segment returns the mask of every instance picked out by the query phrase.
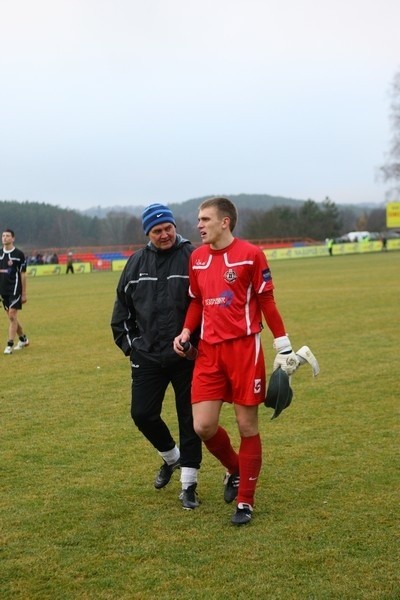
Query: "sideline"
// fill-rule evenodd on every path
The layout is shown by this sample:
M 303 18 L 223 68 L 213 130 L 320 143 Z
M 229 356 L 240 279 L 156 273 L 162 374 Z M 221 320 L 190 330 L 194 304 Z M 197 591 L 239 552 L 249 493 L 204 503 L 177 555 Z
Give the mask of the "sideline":
M 289 259 L 308 258 L 329 257 L 329 253 L 327 245 L 317 245 L 313 246 L 306 246 L 283 248 L 264 248 L 268 261 Z M 332 256 L 339 256 L 364 253 L 382 252 L 382 243 L 379 241 L 363 241 L 350 243 L 334 244 L 332 248 Z M 28 277 L 51 276 L 61 276 L 66 274 L 66 264 L 47 264 L 45 265 L 29 265 L 26 272 Z M 90 262 L 78 262 L 74 264 L 74 270 L 75 274 L 85 274 L 93 272 L 92 266 Z M 116 272 L 122 271 L 128 259 L 119 259 L 110 261 L 110 268 L 105 270 Z M 390 239 L 387 243 L 387 251 L 400 250 L 400 239 Z

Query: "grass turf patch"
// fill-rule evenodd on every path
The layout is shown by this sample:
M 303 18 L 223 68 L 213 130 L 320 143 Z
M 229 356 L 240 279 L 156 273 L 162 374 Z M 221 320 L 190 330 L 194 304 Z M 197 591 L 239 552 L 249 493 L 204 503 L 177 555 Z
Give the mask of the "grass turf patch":
M 10 356 L 2 356 L 1 419 L 1 519 L 0 590 L 2 598 L 47 599 L 254 598 L 289 599 L 366 599 L 393 600 L 399 598 L 398 493 L 399 472 L 398 355 L 399 324 L 398 315 L 400 253 L 391 253 L 275 262 L 272 266 L 278 304 L 295 348 L 309 344 L 320 362 L 321 374 L 314 380 L 307 364 L 292 377 L 293 403 L 276 421 L 269 421 L 272 411 L 260 406 L 260 427 L 263 444 L 263 467 L 257 492 L 254 519 L 248 527 L 236 528 L 229 523 L 233 508 L 223 502 L 223 468 L 205 451 L 199 479 L 200 509 L 183 511 L 178 500 L 180 488 L 178 472 L 164 490 L 155 490 L 152 483 L 161 461 L 130 421 L 130 363 L 114 345 L 109 324 L 118 274 L 106 273 L 28 280 L 28 303 L 20 314 L 32 346 Z M 168 391 L 163 414 L 176 435 L 177 428 L 172 393 Z M 221 416 L 237 447 L 239 441 L 232 409 L 226 406 Z M 267 329 L 262 334 L 268 369 L 273 362 L 272 336 Z

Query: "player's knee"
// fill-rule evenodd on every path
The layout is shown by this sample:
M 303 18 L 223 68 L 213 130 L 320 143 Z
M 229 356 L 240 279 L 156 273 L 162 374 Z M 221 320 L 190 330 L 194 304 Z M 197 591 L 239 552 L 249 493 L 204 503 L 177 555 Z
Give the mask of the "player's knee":
M 132 405 L 131 412 L 131 416 L 135 424 L 139 430 L 146 426 L 150 423 L 155 422 L 159 419 L 159 415 L 155 415 L 146 410 L 146 407 L 138 408 Z
M 239 433 L 241 437 L 251 437 L 258 434 L 258 424 L 253 422 L 245 421 L 240 422 L 239 420 L 237 421 Z
M 218 424 L 205 422 L 194 419 L 194 429 L 196 433 L 201 440 L 205 441 L 209 439 L 214 436 L 218 428 Z
M 258 433 L 258 420 L 251 414 L 242 414 L 240 415 L 236 415 L 236 419 L 239 432 L 241 437 L 250 437 Z

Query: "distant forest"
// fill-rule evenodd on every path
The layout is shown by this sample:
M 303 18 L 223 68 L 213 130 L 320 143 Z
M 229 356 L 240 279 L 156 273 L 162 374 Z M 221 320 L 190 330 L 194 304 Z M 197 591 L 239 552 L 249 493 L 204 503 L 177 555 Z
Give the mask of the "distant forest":
M 80 247 L 129 246 L 145 243 L 147 239 L 143 232 L 140 215 L 143 207 L 135 207 L 137 214 L 133 214 L 129 208 L 117 207 L 100 216 L 62 208 L 47 204 L 34 202 L 0 201 L 0 221 L 2 229 L 10 228 L 14 230 L 16 235 L 16 244 L 27 252 L 48 249 L 64 249 Z M 236 235 L 251 240 L 294 237 L 299 238 L 309 238 L 320 241 L 331 237 L 335 238 L 353 230 L 384 231 L 386 222 L 385 207 L 372 209 L 356 207 L 339 206 L 327 198 L 323 203 L 317 203 L 311 200 L 303 201 L 267 196 L 242 194 L 238 196 L 230 196 L 239 209 L 239 221 L 235 231 Z M 202 198 L 178 204 L 170 204 L 177 222 L 177 231 L 195 243 L 200 240 L 196 229 L 197 217 L 197 210 Z

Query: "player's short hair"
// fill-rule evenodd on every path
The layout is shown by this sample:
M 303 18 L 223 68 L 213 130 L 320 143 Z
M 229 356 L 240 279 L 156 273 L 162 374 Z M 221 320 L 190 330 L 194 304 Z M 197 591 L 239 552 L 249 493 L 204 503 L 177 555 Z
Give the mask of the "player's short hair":
M 237 223 L 238 216 L 238 212 L 236 207 L 232 201 L 226 197 L 218 196 L 216 197 L 212 197 L 202 202 L 198 210 L 214 207 L 218 212 L 221 217 L 229 217 L 230 221 L 230 230 L 232 233 Z
M 3 233 L 6 233 L 7 232 L 11 234 L 14 239 L 15 235 L 15 234 L 13 230 L 9 228 L 7 228 L 3 230 Z

